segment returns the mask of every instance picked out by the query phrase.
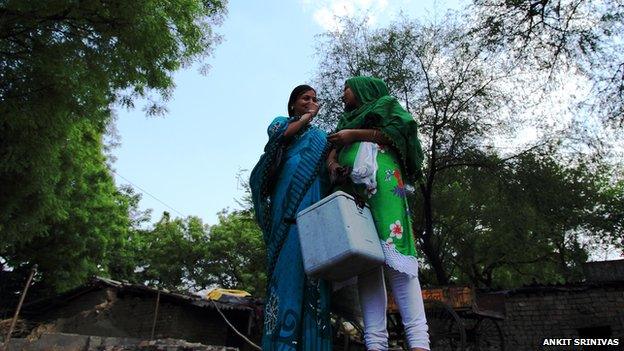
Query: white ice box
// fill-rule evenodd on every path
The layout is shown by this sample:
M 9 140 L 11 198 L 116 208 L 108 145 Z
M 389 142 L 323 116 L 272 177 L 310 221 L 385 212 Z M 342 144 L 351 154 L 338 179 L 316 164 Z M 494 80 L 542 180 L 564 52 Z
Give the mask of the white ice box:
M 358 206 L 352 196 L 342 191 L 337 191 L 298 213 L 297 222 L 305 272 L 310 277 L 326 279 L 332 281 L 342 281 L 380 266 L 384 261 L 384 256 L 371 213 L 367 206 L 363 207 Z

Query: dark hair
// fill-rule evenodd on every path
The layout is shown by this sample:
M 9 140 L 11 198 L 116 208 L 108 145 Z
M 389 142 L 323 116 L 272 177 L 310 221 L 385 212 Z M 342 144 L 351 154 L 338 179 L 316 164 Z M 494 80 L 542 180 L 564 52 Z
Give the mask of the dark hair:
M 292 117 L 294 112 L 293 106 L 296 100 L 304 93 L 311 90 L 315 92 L 316 93 L 315 89 L 308 85 L 303 84 L 298 86 L 294 88 L 290 95 L 288 102 L 287 108 L 289 117 Z

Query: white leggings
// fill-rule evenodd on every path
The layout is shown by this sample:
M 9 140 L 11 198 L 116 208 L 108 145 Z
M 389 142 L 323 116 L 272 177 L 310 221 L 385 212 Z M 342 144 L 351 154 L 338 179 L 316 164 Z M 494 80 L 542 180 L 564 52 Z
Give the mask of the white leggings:
M 397 271 L 384 265 L 385 270 L 381 267 L 370 272 L 358 276 L 358 291 L 364 322 L 364 337 L 367 350 L 378 350 L 382 351 L 388 349 L 388 335 L 386 322 L 387 296 L 384 278 L 384 270 L 388 276 L 391 288 L 402 319 L 408 344 L 412 348 L 418 347 L 429 350 L 429 344 L 428 327 L 418 278 Z

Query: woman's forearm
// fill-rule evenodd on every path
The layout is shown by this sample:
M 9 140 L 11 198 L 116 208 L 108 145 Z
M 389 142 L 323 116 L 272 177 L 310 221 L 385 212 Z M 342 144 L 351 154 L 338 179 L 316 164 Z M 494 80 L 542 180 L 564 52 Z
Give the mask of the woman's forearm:
M 336 163 L 338 162 L 337 157 L 337 151 L 336 149 L 332 149 L 329 153 L 326 160 L 326 164 L 327 168 L 331 168 L 332 164 Z
M 289 125 L 283 135 L 284 138 L 288 140 L 289 139 L 293 136 L 297 134 L 297 132 L 310 123 L 311 119 L 312 118 L 310 114 L 306 113 L 300 119 L 289 124 Z
M 373 129 L 344 129 L 339 131 L 328 136 L 328 140 L 335 145 L 339 146 L 343 146 L 348 145 L 354 142 L 358 142 L 364 141 L 387 145 L 391 144 L 391 140 L 388 139 L 381 131 Z
M 391 143 L 389 139 L 385 137 L 383 133 L 377 130 L 373 129 L 355 129 L 353 131 L 355 139 L 359 141 L 366 141 L 373 142 L 379 144 L 389 144 Z

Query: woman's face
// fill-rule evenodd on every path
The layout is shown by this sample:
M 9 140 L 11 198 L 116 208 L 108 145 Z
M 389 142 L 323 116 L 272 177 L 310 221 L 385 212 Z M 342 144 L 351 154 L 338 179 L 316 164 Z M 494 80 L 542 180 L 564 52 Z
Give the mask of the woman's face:
M 301 116 L 306 113 L 312 111 L 316 112 L 318 109 L 318 104 L 316 94 L 314 90 L 309 90 L 298 96 L 293 105 L 293 116 Z
M 345 84 L 342 100 L 345 106 L 345 109 L 349 111 L 357 107 L 358 103 L 357 99 L 355 95 L 349 86 Z

